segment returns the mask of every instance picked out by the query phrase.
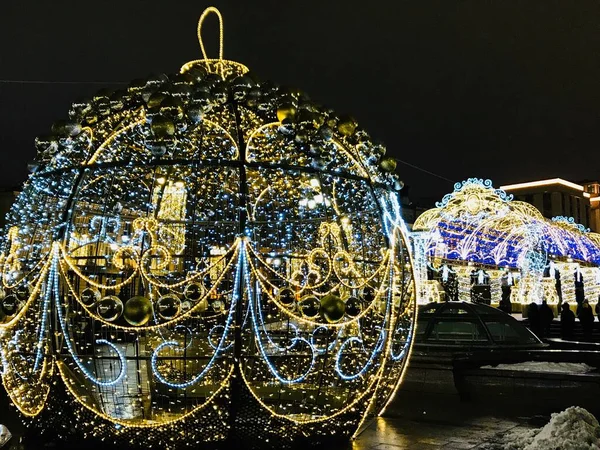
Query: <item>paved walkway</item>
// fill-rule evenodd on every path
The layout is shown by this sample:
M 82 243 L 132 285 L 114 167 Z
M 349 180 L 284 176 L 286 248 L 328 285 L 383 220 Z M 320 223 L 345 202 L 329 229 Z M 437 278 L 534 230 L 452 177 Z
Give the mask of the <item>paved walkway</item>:
M 378 418 L 352 443 L 351 450 L 436 450 L 441 449 L 448 450 L 479 449 L 491 450 L 495 447 L 493 443 L 497 435 L 522 428 L 531 428 L 531 426 L 521 422 L 491 417 L 479 417 L 461 424 L 456 424 L 389 418 Z
M 462 450 L 466 449 L 491 450 L 498 450 L 499 437 L 510 431 L 542 427 L 550 417 L 542 415 L 539 406 L 528 407 L 514 398 L 510 398 L 508 402 L 501 403 L 496 400 L 476 403 L 460 401 L 457 395 L 433 394 L 418 392 L 407 392 L 401 390 L 388 410 L 389 417 L 378 418 L 353 441 L 350 449 L 355 450 Z
M 480 404 L 460 402 L 456 396 L 436 394 L 408 393 L 400 391 L 396 400 L 389 409 L 390 417 L 376 419 L 350 444 L 341 446 L 337 449 L 330 448 L 326 450 L 458 450 L 470 449 L 487 450 L 498 450 L 493 444 L 494 438 L 511 430 L 544 426 L 549 417 L 537 416 L 538 410 L 526 411 L 526 405 L 515 400 L 510 402 L 511 411 L 503 411 L 499 403 L 491 402 Z M 6 423 L 15 436 L 22 433 L 22 427 L 13 409 L 9 409 L 5 398 L 0 394 L 0 422 Z M 17 441 L 5 448 L 11 450 L 16 447 Z M 6 411 L 10 411 L 7 418 Z

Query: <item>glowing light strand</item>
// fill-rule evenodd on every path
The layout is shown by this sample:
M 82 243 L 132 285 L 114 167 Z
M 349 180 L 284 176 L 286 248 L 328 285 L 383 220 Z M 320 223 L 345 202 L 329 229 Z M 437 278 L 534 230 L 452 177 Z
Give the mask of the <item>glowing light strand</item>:
M 108 345 L 118 356 L 120 364 L 120 371 L 115 379 L 108 381 L 102 381 L 95 377 L 85 366 L 80 360 L 76 350 L 71 342 L 71 338 L 68 330 L 68 326 L 62 310 L 63 306 L 60 301 L 58 265 L 58 249 L 55 247 L 51 271 L 49 278 L 53 286 L 57 312 L 60 326 L 64 336 L 64 341 L 71 356 L 76 365 L 91 382 L 100 386 L 112 386 L 122 381 L 126 374 L 127 361 L 125 356 L 121 350 L 114 344 L 104 339 L 97 339 L 95 343 L 99 345 L 103 344 Z
M 199 374 L 195 375 L 191 380 L 181 383 L 175 383 L 170 381 L 161 374 L 158 365 L 159 352 L 163 349 L 169 347 L 181 347 L 177 341 L 168 341 L 161 344 L 154 350 L 151 359 L 151 365 L 154 376 L 161 382 L 173 388 L 185 388 L 193 385 L 199 382 L 210 370 L 215 362 L 228 347 L 224 347 L 236 310 L 239 296 L 237 286 L 239 286 L 242 268 L 242 263 L 245 251 L 245 247 L 243 241 L 239 252 L 234 284 L 234 290 L 228 315 L 224 327 L 224 331 L 220 339 L 217 347 L 214 351 L 209 361 Z M 178 350 L 183 351 L 183 349 Z
M 254 337 L 262 357 L 272 375 L 280 382 L 284 384 L 296 384 L 304 381 L 313 368 L 316 360 L 316 352 L 309 341 L 301 337 L 296 337 L 292 339 L 292 347 L 299 343 L 303 343 L 307 345 L 311 353 L 311 361 L 309 366 L 305 372 L 295 378 L 286 378 L 282 376 L 274 365 L 262 343 L 261 334 L 259 327 L 259 319 L 256 312 L 254 303 L 260 301 L 254 297 L 252 292 L 249 268 L 246 262 L 245 255 L 245 246 L 243 252 L 244 258 L 242 259 L 246 280 L 246 285 L 248 297 L 250 305 L 250 315 L 254 333 Z

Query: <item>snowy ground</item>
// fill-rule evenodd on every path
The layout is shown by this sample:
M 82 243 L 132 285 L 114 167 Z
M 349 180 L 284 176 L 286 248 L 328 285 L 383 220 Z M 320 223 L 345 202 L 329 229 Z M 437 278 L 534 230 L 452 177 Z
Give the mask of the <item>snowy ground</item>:
M 461 410 L 460 403 L 456 409 L 446 402 L 448 408 L 440 408 L 430 403 L 432 410 L 423 411 L 420 417 L 380 417 L 375 421 L 353 442 L 351 447 L 341 446 L 330 450 L 401 450 L 565 450 L 600 450 L 600 426 L 592 414 L 580 407 L 569 407 L 565 411 L 544 417 L 540 415 L 510 419 L 480 414 L 467 415 L 468 408 Z
M 529 361 L 525 362 L 512 364 L 499 364 L 495 366 L 490 365 L 482 366 L 481 369 L 488 369 L 509 370 L 518 371 L 537 372 L 560 373 L 582 374 L 591 372 L 597 369 L 584 363 L 548 362 L 543 362 Z
M 6 426 L 2 424 L 0 424 L 0 448 L 4 446 L 8 443 L 12 436 L 10 432 Z
M 553 414 L 548 423 L 543 428 L 534 428 L 526 422 L 487 416 L 459 417 L 457 421 L 425 420 L 425 415 L 418 421 L 403 418 L 378 418 L 354 441 L 349 445 L 333 446 L 330 450 L 488 450 L 600 450 L 600 424 L 585 408 L 571 407 L 560 413 Z M 2 450 L 24 450 L 14 437 Z M 31 447 L 26 446 L 26 450 L 39 450 L 39 446 Z M 442 415 L 450 418 L 449 411 L 445 411 Z M 536 422 L 541 425 L 545 422 Z
M 488 444 L 479 448 L 491 450 L 600 450 L 600 425 L 594 416 L 584 409 L 579 407 L 573 406 L 562 412 L 553 414 L 550 421 L 542 428 L 534 429 L 519 429 L 498 435 Z

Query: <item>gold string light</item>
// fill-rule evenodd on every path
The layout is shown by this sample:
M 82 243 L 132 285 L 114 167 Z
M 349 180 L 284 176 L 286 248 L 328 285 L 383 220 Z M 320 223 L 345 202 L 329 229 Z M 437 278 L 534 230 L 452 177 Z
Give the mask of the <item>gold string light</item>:
M 557 304 L 561 295 L 564 301 L 573 302 L 575 289 L 572 280 L 573 271 L 580 266 L 585 269 L 586 291 L 596 293 L 600 284 L 600 234 L 590 232 L 571 218 L 557 217 L 547 220 L 534 206 L 524 202 L 514 200 L 502 190 L 493 188 L 491 180 L 469 179 L 455 185 L 454 192 L 445 196 L 434 208 L 423 213 L 414 223 L 415 239 L 421 242 L 417 258 L 419 267 L 431 266 L 437 271 L 443 264 L 454 265 L 457 277 L 459 300 L 471 301 L 471 272 L 483 268 L 490 275 L 491 302 L 498 302 L 501 296 L 500 277 L 507 271 L 511 272 L 515 285 L 511 295 L 512 301 L 523 305 L 544 300 Z M 549 275 L 551 265 L 555 265 L 561 276 L 567 274 L 568 279 L 563 279 L 560 296 L 556 292 L 554 275 Z M 422 269 L 420 273 L 423 290 L 428 284 Z M 429 297 L 423 292 L 420 299 L 427 303 Z M 597 302 L 597 296 L 590 295 L 590 301 Z
M 286 445 L 303 436 L 324 444 L 333 437 L 348 438 L 386 406 L 397 391 L 410 354 L 416 316 L 416 282 L 397 192 L 400 182 L 384 158 L 385 150 L 352 120 L 312 103 L 303 93 L 254 80 L 244 65 L 223 59 L 223 19 L 216 8 L 208 8 L 198 22 L 198 36 L 204 59 L 186 63 L 177 74 L 135 81 L 122 93 L 97 92 L 89 102 L 74 102 L 69 112 L 70 120 L 52 126 L 57 138 L 38 138 L 37 167 L 11 211 L 7 236 L 0 260 L 7 304 L 17 298 L 14 312 L 0 317 L 0 350 L 3 385 L 19 409 L 40 432 L 66 439 L 73 436 L 118 444 L 179 449 L 236 438 L 252 444 Z M 208 59 L 200 31 L 209 14 L 217 15 L 220 27 L 218 59 Z

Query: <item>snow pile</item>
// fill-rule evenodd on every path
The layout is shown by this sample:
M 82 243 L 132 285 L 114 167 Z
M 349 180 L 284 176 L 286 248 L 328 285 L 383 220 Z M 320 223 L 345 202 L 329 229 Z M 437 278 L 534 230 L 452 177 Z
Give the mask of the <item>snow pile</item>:
M 584 374 L 595 370 L 595 368 L 584 363 L 548 362 L 527 361 L 526 362 L 511 364 L 499 364 L 495 366 L 489 365 L 483 366 L 480 368 L 485 369 L 509 370 L 516 371 L 539 372 L 561 373 L 580 374 Z
M 481 448 L 488 450 L 600 450 L 600 424 L 592 414 L 580 407 L 572 406 L 562 412 L 552 414 L 551 419 L 543 428 L 530 429 L 518 427 L 506 433 L 499 433 Z
M 501 440 L 502 444 L 496 447 L 491 447 L 500 450 L 523 450 L 532 442 L 536 435 L 540 431 L 537 427 L 532 429 L 521 429 L 517 431 L 510 431 L 502 436 Z
M 10 440 L 12 436 L 10 432 L 6 426 L 2 424 L 0 424 L 0 448 L 4 446 Z
M 554 413 L 549 421 L 533 439 L 531 443 L 523 448 L 523 450 L 548 450 L 552 449 L 569 450 L 600 450 L 600 425 L 596 418 L 586 410 L 582 408 L 573 406 L 560 413 Z

